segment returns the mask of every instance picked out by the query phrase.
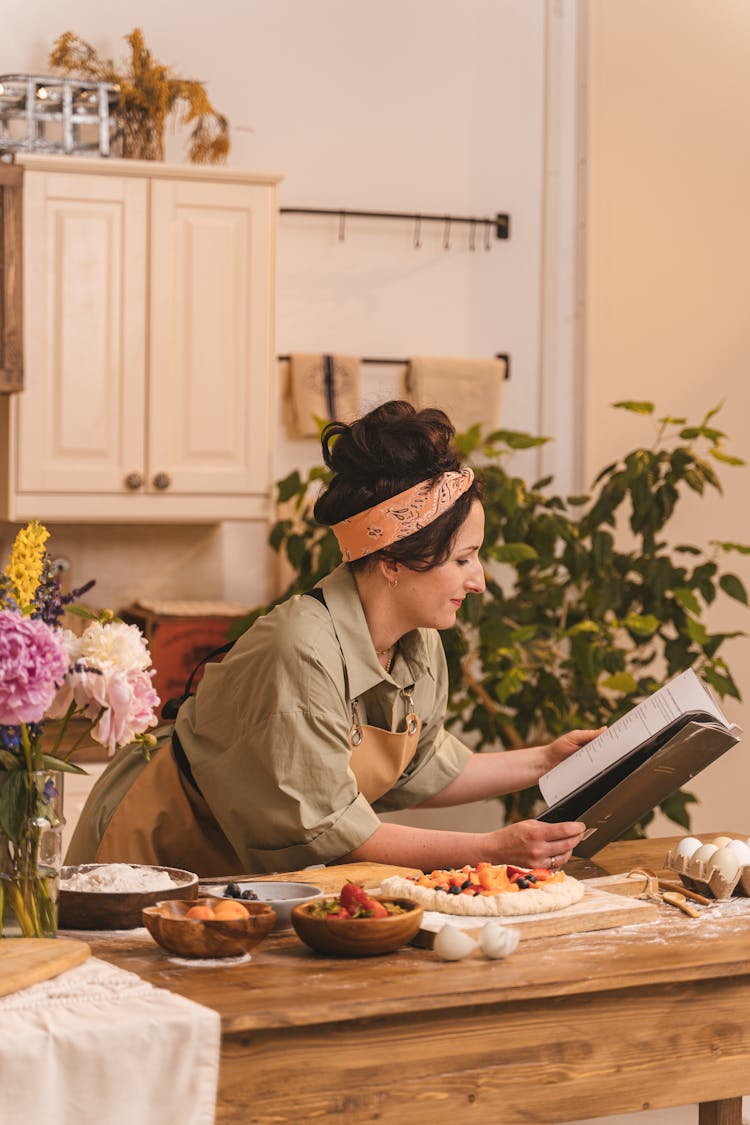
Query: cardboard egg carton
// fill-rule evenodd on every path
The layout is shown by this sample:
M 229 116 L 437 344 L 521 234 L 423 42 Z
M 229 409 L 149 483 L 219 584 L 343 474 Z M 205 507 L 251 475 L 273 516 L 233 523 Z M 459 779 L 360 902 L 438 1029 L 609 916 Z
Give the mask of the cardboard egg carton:
M 684 886 L 706 896 L 720 900 L 730 898 L 733 894 L 750 896 L 750 865 L 741 866 L 733 879 L 727 879 L 725 875 L 712 864 L 710 858 L 705 862 L 693 860 L 684 856 L 676 856 L 671 849 L 665 858 L 665 867 L 679 874 L 680 879 Z

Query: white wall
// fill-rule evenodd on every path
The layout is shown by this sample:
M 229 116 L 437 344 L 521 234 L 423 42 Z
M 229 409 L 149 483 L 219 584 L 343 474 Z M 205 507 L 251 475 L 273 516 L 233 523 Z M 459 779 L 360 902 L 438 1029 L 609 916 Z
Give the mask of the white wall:
M 206 81 L 210 97 L 233 125 L 230 165 L 284 173 L 280 205 L 491 215 L 511 212 L 512 239 L 470 252 L 466 229 L 453 228 L 451 252 L 442 250 L 442 227 L 422 227 L 422 249 L 413 249 L 410 224 L 348 221 L 345 242 L 339 242 L 337 221 L 280 217 L 278 245 L 277 350 L 334 351 L 397 357 L 419 354 L 489 356 L 498 351 L 512 354 L 512 378 L 505 388 L 502 422 L 537 432 L 540 418 L 541 215 L 543 210 L 546 4 L 541 0 L 521 5 L 510 0 L 364 0 L 356 5 L 343 0 L 218 0 L 209 9 L 197 0 L 132 0 L 125 9 L 89 0 L 4 0 L 0 41 L 0 72 L 46 73 L 49 48 L 60 33 L 72 29 L 108 57 L 124 57 L 123 35 L 139 25 L 153 54 L 182 75 Z M 219 528 L 53 527 L 52 551 L 71 559 L 73 583 L 96 576 L 98 602 L 118 608 L 138 596 L 225 598 L 255 604 L 269 596 L 274 574 L 262 524 L 231 524 Z M 291 438 L 282 424 L 278 437 L 277 477 L 319 461 L 318 443 Z M 401 392 L 401 368 L 364 368 L 364 406 Z M 184 134 L 169 133 L 166 158 L 184 161 Z M 0 546 L 7 546 L 13 529 L 0 525 Z
M 659 411 L 697 419 L 721 401 L 726 403 L 715 422 L 729 434 L 728 451 L 750 460 L 750 384 L 747 377 L 750 331 L 747 309 L 747 264 L 750 259 L 750 146 L 747 139 L 750 116 L 750 6 L 743 0 L 659 0 L 629 0 L 628 4 L 589 0 L 589 76 L 586 336 L 585 340 L 586 480 L 617 454 L 653 439 L 648 424 L 610 409 L 610 403 L 623 398 L 655 400 Z M 750 833 L 747 795 L 750 779 L 746 743 L 742 743 L 687 786 L 701 798 L 692 823 L 697 831 L 732 830 Z M 717 467 L 725 484 L 725 496 L 686 501 L 674 529 L 674 542 L 706 544 L 712 539 L 750 542 L 746 500 L 749 470 Z M 730 716 L 750 734 L 750 644 L 743 640 L 728 642 L 725 651 L 746 702 L 725 704 Z M 728 599 L 711 614 L 716 629 L 750 629 L 749 611 Z M 750 564 L 734 555 L 726 561 L 750 585 Z

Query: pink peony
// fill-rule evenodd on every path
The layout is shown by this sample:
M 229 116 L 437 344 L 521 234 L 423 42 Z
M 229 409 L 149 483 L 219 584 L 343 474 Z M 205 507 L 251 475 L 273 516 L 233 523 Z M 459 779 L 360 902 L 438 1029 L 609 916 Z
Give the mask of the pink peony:
M 92 731 L 92 738 L 108 748 L 110 755 L 158 722 L 155 710 L 160 701 L 152 685 L 152 673 L 137 668 L 124 671 L 110 667 L 100 669 L 76 666 L 69 674 L 65 685 L 54 704 L 57 713 L 63 713 L 71 699 L 75 701 L 78 713 L 93 721 L 99 716 L 102 708 L 106 708 Z
M 15 725 L 41 721 L 65 676 L 68 665 L 68 656 L 61 634 L 40 620 L 26 617 L 9 610 L 1 610 L 0 615 L 0 725 Z

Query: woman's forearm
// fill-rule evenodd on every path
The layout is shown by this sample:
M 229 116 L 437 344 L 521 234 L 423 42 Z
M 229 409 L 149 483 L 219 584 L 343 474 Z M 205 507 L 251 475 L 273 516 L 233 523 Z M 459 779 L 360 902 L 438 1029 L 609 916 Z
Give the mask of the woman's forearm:
M 537 821 L 522 821 L 486 833 L 477 833 L 417 828 L 393 823 L 381 823 L 371 837 L 356 849 L 338 859 L 337 863 L 369 862 L 410 867 L 425 871 L 448 867 L 459 867 L 484 861 L 492 863 L 512 863 L 527 866 L 549 866 L 553 857 L 558 868 L 564 865 L 585 830 L 583 823 L 548 824 Z
M 373 835 L 362 845 L 339 859 L 337 863 L 350 863 L 366 861 L 416 868 L 425 871 L 443 867 L 461 866 L 467 863 L 473 864 L 483 859 L 493 861 L 485 840 L 487 834 L 424 829 L 389 823 L 381 823 Z
M 519 791 L 534 785 L 550 765 L 546 747 L 534 747 L 518 750 L 474 754 L 459 775 L 452 780 L 444 789 L 421 803 L 418 808 L 443 808 L 476 801 Z

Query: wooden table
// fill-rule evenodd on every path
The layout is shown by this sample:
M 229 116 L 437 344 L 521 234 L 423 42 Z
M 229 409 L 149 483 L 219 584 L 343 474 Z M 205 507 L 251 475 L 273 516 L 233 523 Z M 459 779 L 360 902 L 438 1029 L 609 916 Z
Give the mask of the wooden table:
M 389 956 L 347 961 L 316 956 L 291 935 L 267 939 L 244 965 L 200 968 L 176 963 L 142 935 L 92 939 L 93 954 L 139 974 L 149 981 L 219 1010 L 224 1026 L 217 1121 L 220 1125 L 304 1123 L 322 1120 L 443 1125 L 561 1122 L 687 1103 L 700 1103 L 699 1125 L 741 1125 L 741 1095 L 750 1091 L 750 899 L 735 899 L 706 908 L 698 921 L 662 905 L 657 920 L 615 930 L 523 941 L 510 959 L 494 962 L 479 957 L 456 963 L 439 962 L 431 951 L 409 947 Z M 638 866 L 660 869 L 672 839 L 612 844 L 595 858 L 601 873 L 619 873 Z M 356 865 L 305 873 L 307 879 L 333 889 L 364 868 Z M 597 873 L 589 862 L 575 861 L 566 869 L 575 874 Z

